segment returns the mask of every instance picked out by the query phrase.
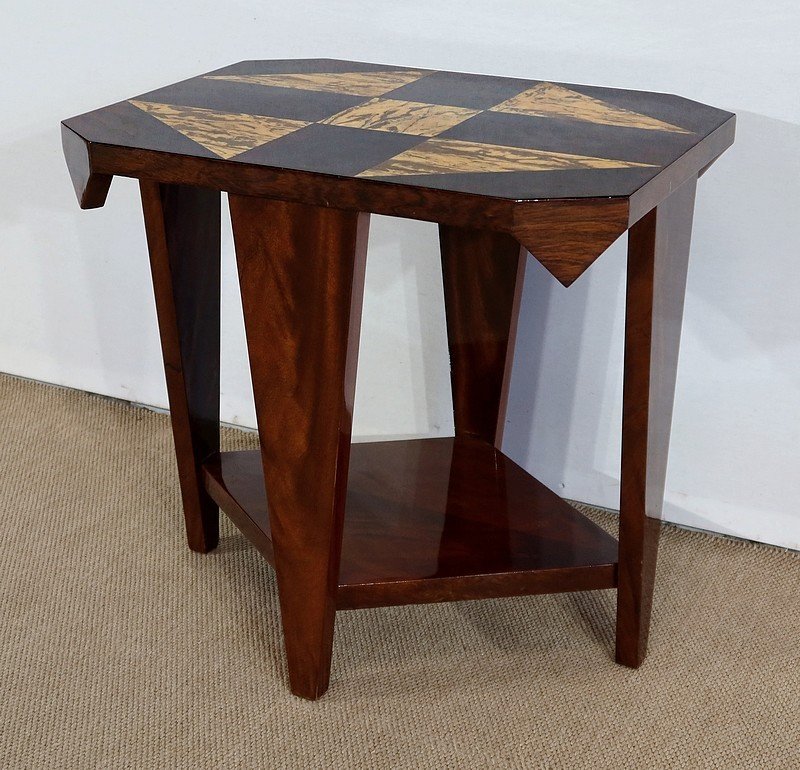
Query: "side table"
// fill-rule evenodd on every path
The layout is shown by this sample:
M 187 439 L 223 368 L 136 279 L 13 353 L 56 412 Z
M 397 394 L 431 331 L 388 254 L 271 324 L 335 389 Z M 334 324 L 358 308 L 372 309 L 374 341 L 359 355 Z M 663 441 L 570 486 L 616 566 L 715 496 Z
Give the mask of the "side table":
M 734 141 L 733 114 L 670 95 L 330 60 L 244 61 L 62 122 L 64 152 L 81 208 L 101 207 L 114 174 L 140 180 L 188 542 L 194 551 L 208 552 L 218 543 L 218 508 L 223 510 L 276 569 L 291 691 L 314 700 L 328 688 L 336 610 L 402 604 L 614 588 L 618 591 L 616 660 L 626 666 L 639 667 L 646 651 L 693 211 L 697 177 Z M 502 454 L 502 435 L 524 264 L 528 252 L 565 286 L 571 284 L 626 230 L 628 239 L 619 543 Z M 350 445 L 369 217 L 371 212 L 436 222 L 439 227 L 454 410 L 455 437 Z M 220 190 L 229 197 L 260 439 L 260 452 L 219 452 Z

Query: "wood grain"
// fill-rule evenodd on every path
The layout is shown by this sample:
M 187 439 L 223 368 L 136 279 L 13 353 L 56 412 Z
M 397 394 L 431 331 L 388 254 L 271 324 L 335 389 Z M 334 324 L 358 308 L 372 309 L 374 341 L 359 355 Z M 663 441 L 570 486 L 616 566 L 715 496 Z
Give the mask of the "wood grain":
M 260 450 L 244 451 L 218 453 L 211 456 L 204 462 L 202 470 L 205 489 L 218 505 L 271 565 L 275 567 L 274 552 L 270 530 Z
M 648 168 L 654 164 L 537 149 L 523 148 L 442 138 L 426 141 L 358 174 L 360 178 L 391 178 L 435 174 L 528 172 L 542 172 L 593 169 Z M 454 125 L 467 117 L 456 118 L 449 115 L 427 116 L 427 121 L 418 115 L 418 127 L 408 132 L 433 136 L 451 127 L 447 121 Z M 393 123 L 401 126 L 409 124 L 415 115 L 409 115 L 404 123 L 395 117 Z
M 218 506 L 205 490 L 201 472 L 202 463 L 219 449 L 220 349 L 220 196 L 218 192 L 195 187 L 168 185 L 142 181 L 141 193 L 159 326 L 188 542 L 192 551 L 209 552 L 218 544 Z
M 291 133 L 307 125 L 307 122 L 265 116 L 236 113 L 135 100 L 131 100 L 130 104 L 160 120 L 224 159 L 229 159 L 258 146 Z
M 733 118 L 640 188 L 629 202 L 627 197 L 582 197 L 577 199 L 511 200 L 441 188 L 419 186 L 415 176 L 413 185 L 361 177 L 346 177 L 245 163 L 240 161 L 197 157 L 165 151 L 156 153 L 134 147 L 86 144 L 93 173 L 101 178 L 117 174 L 169 183 L 194 184 L 243 195 L 272 197 L 294 202 L 324 206 L 333 202 L 341 208 L 426 220 L 463 227 L 497 230 L 510 233 L 565 286 L 571 285 L 627 227 L 664 199 L 669 193 L 711 163 L 732 143 L 735 123 Z M 84 189 L 79 164 L 70 166 L 77 189 Z
M 187 122 L 170 114 L 166 124 L 124 101 L 66 120 L 66 127 L 85 144 L 84 157 L 69 164 L 81 198 L 88 180 L 93 188 L 116 174 L 168 183 L 200 185 L 235 193 L 423 219 L 461 226 L 515 232 L 558 207 L 578 200 L 590 207 L 599 227 L 610 225 L 606 200 L 633 201 L 629 223 L 636 221 L 681 184 L 707 166 L 733 141 L 733 114 L 672 95 L 356 63 L 330 60 L 244 62 L 133 97 L 134 103 L 167 105 L 201 119 Z M 558 251 L 562 216 L 555 214 L 552 232 L 524 245 L 549 264 L 575 260 L 575 255 Z M 355 115 L 380 103 L 399 106 L 346 125 L 337 125 L 334 116 Z M 271 121 L 294 121 L 303 127 L 282 136 L 263 128 Z M 437 133 L 436 142 L 416 151 L 414 135 L 401 132 Z M 240 116 L 209 127 L 205 122 L 208 113 Z M 97 206 L 102 196 L 96 191 L 85 200 Z M 601 252 L 582 254 L 583 265 Z M 403 176 L 375 177 L 386 171 Z M 576 276 L 559 275 L 566 284 Z
M 624 368 L 617 630 L 616 661 L 637 668 L 645 657 L 648 638 L 677 368 L 696 183 L 693 179 L 677 190 L 665 201 L 634 225 L 629 236 Z
M 321 121 L 322 124 L 362 129 L 405 133 L 422 136 L 435 136 L 479 113 L 477 110 L 451 106 L 426 104 L 389 99 L 375 99 L 345 110 Z
M 223 80 L 264 86 L 350 94 L 365 96 L 378 96 L 413 82 L 427 73 L 423 71 L 407 70 L 389 71 L 358 72 L 258 74 L 248 75 L 210 75 L 205 78 L 212 80 Z
M 667 122 L 627 109 L 621 108 L 612 104 L 568 88 L 551 83 L 540 83 L 492 108 L 493 111 L 545 117 L 569 118 L 596 124 L 628 128 L 683 133 L 692 133 L 685 129 Z
M 477 436 L 499 448 L 504 425 L 507 393 L 525 264 L 525 256 L 515 239 L 505 234 L 441 225 L 439 229 L 456 436 Z
M 295 694 L 314 700 L 328 688 L 346 490 L 369 215 L 233 195 L 230 203 L 255 401 L 291 689 Z
M 611 244 L 627 230 L 629 213 L 626 199 L 609 198 L 602 201 L 590 201 L 580 200 L 564 201 L 554 206 L 539 205 L 517 210 L 511 231 L 524 247 L 563 285 L 567 287 L 580 277 Z
M 437 602 L 616 587 L 617 541 L 482 439 L 459 437 L 354 444 L 351 451 L 337 600 L 339 610 L 425 602 Z M 203 466 L 208 488 L 224 510 L 273 565 L 272 539 L 260 454 L 256 451 L 224 452 Z

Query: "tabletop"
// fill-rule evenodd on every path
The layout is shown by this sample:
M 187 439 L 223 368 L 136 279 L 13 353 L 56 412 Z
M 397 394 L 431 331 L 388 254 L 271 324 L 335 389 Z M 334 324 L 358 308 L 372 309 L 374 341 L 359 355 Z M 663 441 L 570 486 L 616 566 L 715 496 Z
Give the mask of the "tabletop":
M 730 113 L 675 96 L 645 92 L 331 60 L 245 61 L 159 89 L 66 121 L 66 125 L 89 141 L 228 161 L 516 199 L 562 198 L 629 195 L 731 118 Z
M 539 236 L 533 244 L 525 242 L 545 202 L 585 202 L 571 208 L 568 218 L 603 223 L 607 230 L 598 240 L 593 232 L 591 252 L 600 250 L 687 179 L 695 177 L 733 141 L 735 115 L 674 95 L 326 59 L 244 61 L 63 121 L 62 132 L 68 163 L 82 207 L 102 206 L 113 174 L 212 187 L 230 192 L 505 230 L 546 256 L 548 246 Z

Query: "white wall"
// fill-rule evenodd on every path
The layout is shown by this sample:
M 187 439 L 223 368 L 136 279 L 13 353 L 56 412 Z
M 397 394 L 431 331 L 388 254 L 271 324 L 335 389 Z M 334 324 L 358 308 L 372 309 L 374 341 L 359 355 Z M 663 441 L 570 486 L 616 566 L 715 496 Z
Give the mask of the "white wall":
M 800 11 L 794 0 L 766 4 L 656 0 L 480 3 L 464 0 L 395 2 L 188 2 L 3 2 L 0 72 L 0 370 L 155 405 L 166 402 L 137 189 L 132 180 L 116 179 L 104 210 L 79 212 L 61 155 L 58 120 L 237 60 L 322 56 L 674 92 L 739 113 L 737 142 L 700 182 L 668 478 L 666 516 L 682 523 L 800 549 L 800 300 L 798 217 L 800 209 Z M 618 495 L 624 238 L 569 290 L 564 290 L 536 263 L 529 261 L 505 451 L 563 495 L 615 508 Z M 428 223 L 373 218 L 355 431 L 359 436 L 447 434 L 452 422 L 435 227 Z M 225 232 L 223 419 L 245 425 L 254 424 L 230 238 Z

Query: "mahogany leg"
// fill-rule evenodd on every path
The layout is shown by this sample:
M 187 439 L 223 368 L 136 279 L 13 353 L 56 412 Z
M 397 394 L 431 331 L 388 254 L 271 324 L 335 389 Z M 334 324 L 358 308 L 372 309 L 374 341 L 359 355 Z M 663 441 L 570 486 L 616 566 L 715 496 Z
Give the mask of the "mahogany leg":
M 621 483 L 616 661 L 631 667 L 639 667 L 646 655 L 667 462 L 696 184 L 696 179 L 691 179 L 634 225 L 629 232 L 624 368 Z
M 219 513 L 217 505 L 206 492 L 202 480 L 201 465 L 210 455 L 219 451 L 220 347 L 220 192 L 196 187 L 164 184 L 142 180 L 140 185 L 176 453 L 188 544 L 192 550 L 204 553 L 216 548 L 219 536 Z
M 326 691 L 329 681 L 354 398 L 369 215 L 354 212 L 230 194 L 230 204 L 261 447 L 291 691 L 304 698 L 315 699 Z
M 502 440 L 517 318 L 522 287 L 526 255 L 514 238 L 503 233 L 439 225 L 447 333 L 450 356 L 455 432 L 457 437 L 467 436 L 481 439 L 500 449 Z M 458 514 L 459 494 L 452 494 L 440 541 L 440 566 L 444 566 L 454 543 L 470 542 L 471 520 Z M 472 449 L 455 443 L 451 474 L 460 466 L 455 457 L 460 451 L 469 454 Z M 498 511 L 497 532 L 508 531 L 507 522 L 499 518 L 507 514 Z M 464 482 L 456 473 L 450 480 L 451 491 Z M 495 483 L 506 486 L 501 464 Z
M 507 393 L 526 255 L 515 238 L 502 233 L 439 225 L 446 318 L 450 356 L 455 428 L 456 436 L 467 435 L 481 438 L 500 448 L 505 420 Z

